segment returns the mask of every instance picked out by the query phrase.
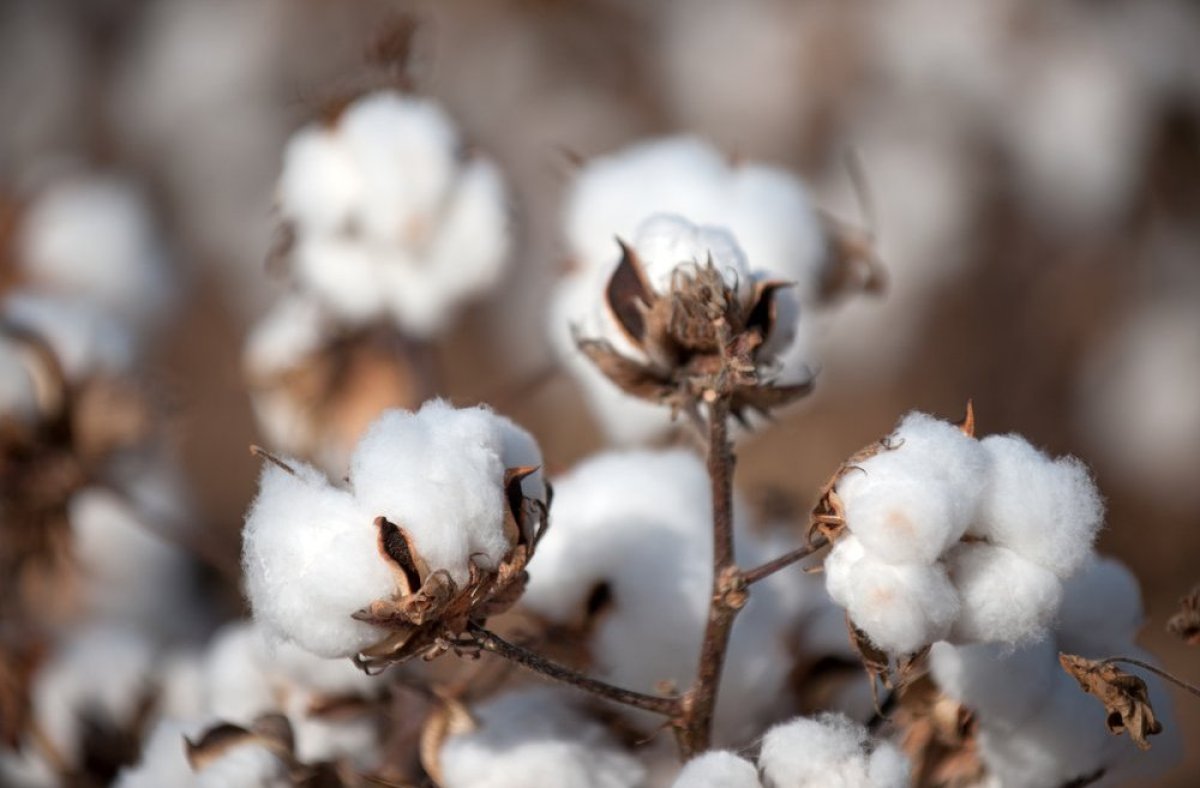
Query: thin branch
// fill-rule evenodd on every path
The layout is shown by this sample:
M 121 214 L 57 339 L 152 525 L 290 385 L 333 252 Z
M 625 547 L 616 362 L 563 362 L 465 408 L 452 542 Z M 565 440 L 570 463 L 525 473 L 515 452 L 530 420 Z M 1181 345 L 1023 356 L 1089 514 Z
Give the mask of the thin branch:
M 1170 682 L 1194 695 L 1200 697 L 1200 689 L 1177 677 L 1153 665 L 1138 659 L 1120 656 L 1100 660 L 1101 664 L 1125 663 L 1139 667 L 1148 671 Z
M 680 714 L 681 706 L 678 698 L 649 695 L 618 687 L 583 675 L 522 647 L 505 640 L 479 624 L 473 622 L 468 624 L 468 630 L 479 647 L 542 675 L 612 701 L 647 711 L 672 717 Z
M 809 543 L 752 569 L 743 571 L 742 578 L 747 586 L 752 585 L 793 564 L 817 552 L 828 545 L 828 541 L 824 535 L 818 535 Z
M 711 483 L 713 518 L 713 590 L 696 679 L 684 698 L 684 719 L 678 734 L 681 748 L 686 758 L 708 749 L 720 681 L 731 631 L 737 613 L 747 600 L 746 587 L 734 561 L 733 537 L 732 480 L 735 460 L 728 434 L 730 399 L 729 394 L 720 393 L 709 406 L 707 467 Z

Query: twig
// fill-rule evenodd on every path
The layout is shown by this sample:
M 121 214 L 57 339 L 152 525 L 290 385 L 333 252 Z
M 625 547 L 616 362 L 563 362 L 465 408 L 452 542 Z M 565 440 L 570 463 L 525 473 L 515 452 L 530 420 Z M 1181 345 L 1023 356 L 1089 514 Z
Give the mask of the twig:
M 1200 689 L 1177 677 L 1153 665 L 1138 659 L 1120 656 L 1116 656 L 1100 660 L 1101 664 L 1125 663 L 1139 667 L 1148 671 L 1170 682 L 1194 695 L 1200 697 Z
M 709 406 L 707 467 L 711 482 L 713 517 L 713 590 L 696 679 L 683 699 L 683 716 L 678 736 L 684 756 L 689 757 L 707 749 L 710 745 L 712 724 L 720 680 L 731 631 L 737 614 L 749 598 L 746 585 L 734 561 L 732 495 L 732 479 L 735 460 L 728 434 L 728 420 L 730 413 L 730 398 L 728 394 L 719 392 Z
M 747 586 L 752 585 L 793 564 L 817 552 L 829 544 L 824 535 L 818 535 L 809 543 L 752 569 L 743 571 L 741 576 Z
M 475 644 L 484 650 L 495 654 L 539 674 L 609 700 L 643 710 L 672 717 L 679 715 L 682 706 L 678 698 L 649 695 L 619 687 L 588 677 L 524 648 L 509 642 L 482 626 L 473 622 L 468 624 L 467 630 L 472 636 Z

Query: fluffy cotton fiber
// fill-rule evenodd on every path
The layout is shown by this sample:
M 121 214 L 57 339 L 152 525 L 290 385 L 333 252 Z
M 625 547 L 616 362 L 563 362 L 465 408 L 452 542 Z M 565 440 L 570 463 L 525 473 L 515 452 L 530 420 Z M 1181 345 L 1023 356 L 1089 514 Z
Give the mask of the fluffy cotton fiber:
M 906 758 L 890 743 L 873 743 L 864 727 L 841 715 L 825 714 L 814 718 L 798 718 L 770 729 L 763 738 L 759 764 L 765 788 L 901 788 L 908 785 L 910 765 Z
M 731 752 L 723 751 L 710 751 L 695 758 L 687 763 L 677 776 L 671 788 L 761 788 L 757 770 L 753 763 Z

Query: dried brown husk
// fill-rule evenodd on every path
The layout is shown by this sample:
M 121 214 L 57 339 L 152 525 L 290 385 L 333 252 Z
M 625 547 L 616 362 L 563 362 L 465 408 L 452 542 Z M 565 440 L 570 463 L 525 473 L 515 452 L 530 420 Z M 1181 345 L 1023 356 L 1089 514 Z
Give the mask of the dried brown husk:
M 1179 609 L 1168 621 L 1166 626 L 1168 631 L 1189 645 L 1200 645 L 1200 584 L 1179 601 Z
M 912 762 L 912 784 L 940 788 L 961 788 L 978 785 L 985 775 L 985 769 L 979 754 L 974 717 L 968 709 L 942 693 L 928 676 L 921 676 L 898 690 L 899 698 L 891 719 L 900 736 L 901 746 Z
M 1063 653 L 1058 656 L 1063 669 L 1079 682 L 1081 688 L 1101 701 L 1107 713 L 1106 724 L 1110 732 L 1117 736 L 1126 731 L 1139 748 L 1145 750 L 1150 748 L 1148 737 L 1162 732 L 1162 725 L 1157 719 L 1148 697 L 1148 689 L 1144 680 L 1122 670 L 1113 663 Z

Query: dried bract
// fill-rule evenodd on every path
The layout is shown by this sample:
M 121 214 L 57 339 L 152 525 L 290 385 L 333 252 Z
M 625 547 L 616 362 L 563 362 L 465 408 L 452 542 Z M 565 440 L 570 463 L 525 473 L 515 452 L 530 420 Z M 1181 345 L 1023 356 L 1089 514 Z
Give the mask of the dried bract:
M 1139 748 L 1145 750 L 1151 747 L 1146 737 L 1161 733 L 1163 729 L 1149 702 L 1147 685 L 1141 678 L 1125 672 L 1113 664 L 1069 654 L 1061 653 L 1058 658 L 1064 670 L 1079 682 L 1081 688 L 1101 701 L 1107 712 L 1106 724 L 1111 733 L 1117 735 L 1127 731 L 1132 739 Z

